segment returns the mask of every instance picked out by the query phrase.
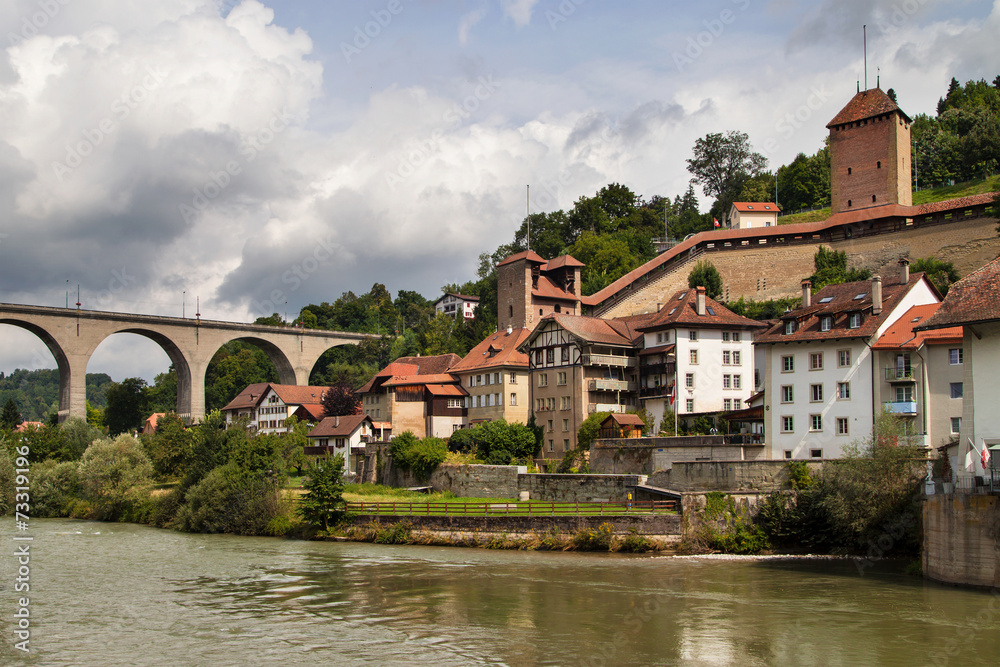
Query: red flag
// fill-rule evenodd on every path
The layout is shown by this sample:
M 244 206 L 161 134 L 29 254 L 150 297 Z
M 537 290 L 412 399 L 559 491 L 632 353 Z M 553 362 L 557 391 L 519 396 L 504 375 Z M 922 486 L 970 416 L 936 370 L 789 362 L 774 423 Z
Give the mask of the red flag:
M 983 448 L 981 452 L 981 461 L 984 471 L 988 469 L 991 456 L 989 451 L 989 447 L 984 441 Z
M 714 227 L 718 228 L 721 226 L 717 218 L 713 218 L 714 226 Z
M 672 407 L 674 403 L 674 395 L 673 393 L 669 395 L 669 402 Z

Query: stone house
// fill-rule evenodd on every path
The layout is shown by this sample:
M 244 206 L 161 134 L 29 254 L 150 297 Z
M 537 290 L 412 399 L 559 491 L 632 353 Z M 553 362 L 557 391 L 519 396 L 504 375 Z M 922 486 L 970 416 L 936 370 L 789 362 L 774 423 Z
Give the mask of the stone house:
M 525 328 L 515 329 L 509 328 L 490 335 L 476 346 L 457 364 L 450 369 L 451 374 L 456 375 L 467 394 L 467 425 L 473 425 L 502 418 L 508 422 L 527 423 L 530 413 L 531 393 L 529 383 L 528 356 L 518 348 L 530 334 L 530 330 Z
M 328 387 L 321 386 L 302 386 L 267 383 L 256 383 L 248 386 L 221 410 L 229 424 L 239 417 L 248 417 L 250 427 L 260 433 L 268 434 L 286 432 L 285 420 L 294 415 L 302 422 L 317 422 L 323 417 L 322 396 Z
M 344 458 L 345 468 L 345 475 L 353 473 L 356 469 L 359 462 L 364 460 L 364 445 L 375 437 L 375 430 L 371 418 L 366 415 L 328 416 L 317 424 L 307 435 L 310 445 L 306 447 L 305 453 L 308 458 L 331 458 L 339 455 Z

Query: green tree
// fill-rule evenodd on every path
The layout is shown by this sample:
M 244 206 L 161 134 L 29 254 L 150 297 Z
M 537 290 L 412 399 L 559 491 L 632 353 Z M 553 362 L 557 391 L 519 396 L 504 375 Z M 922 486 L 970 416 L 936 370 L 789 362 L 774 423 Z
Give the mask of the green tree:
M 943 296 L 947 295 L 950 285 L 959 280 L 960 278 L 952 263 L 939 260 L 933 257 L 915 259 L 911 264 L 911 271 L 916 272 L 922 272 L 926 273 L 928 278 Z
M 809 279 L 812 283 L 812 292 L 819 291 L 823 286 L 871 279 L 871 271 L 867 269 L 848 269 L 846 251 L 836 251 L 821 245 L 814 256 L 815 273 Z
M 664 414 L 659 424 L 659 430 L 658 434 L 661 436 L 676 436 L 675 423 L 675 414 L 672 409 L 666 408 Z
M 600 235 L 585 230 L 580 237 L 569 249 L 569 254 L 586 264 L 582 271 L 581 280 L 581 290 L 586 295 L 593 294 L 638 266 L 639 262 L 626 241 L 616 235 Z
M 329 460 L 319 460 L 309 465 L 307 476 L 303 483 L 305 492 L 300 501 L 298 510 L 301 517 L 314 528 L 329 531 L 331 520 L 337 521 L 344 513 L 343 491 L 344 459 L 339 455 Z
M 131 436 L 122 434 L 113 440 L 98 440 L 91 444 L 84 453 L 79 466 L 80 483 L 87 499 L 91 501 L 96 519 L 117 521 L 124 519 L 127 513 L 148 497 L 153 468 L 140 443 Z
M 748 134 L 738 131 L 729 131 L 724 135 L 720 133 L 711 133 L 702 138 L 697 139 L 693 148 L 693 157 L 687 160 L 688 170 L 693 176 L 693 180 L 701 186 L 706 195 L 716 198 L 716 203 L 723 216 L 727 216 L 732 203 L 743 189 L 744 185 L 752 178 L 759 175 L 766 167 L 767 159 L 762 155 L 753 151 Z
M 538 453 L 539 445 L 534 433 L 528 426 L 518 423 L 510 423 L 503 419 L 483 423 L 470 430 L 480 458 L 493 465 L 508 465 L 513 460 L 521 460 L 530 459 Z
M 277 370 L 264 352 L 251 344 L 240 341 L 233 341 L 222 346 L 214 356 L 206 372 L 206 409 L 210 411 L 222 408 L 250 384 L 269 382 L 278 382 Z
M 46 425 L 40 426 L 30 425 L 18 434 L 21 443 L 29 447 L 29 460 L 34 463 L 43 461 L 47 459 L 58 459 L 64 448 L 63 435 L 58 426 Z
M 150 412 L 147 385 L 143 378 L 128 378 L 119 383 L 114 383 L 107 391 L 108 404 L 105 410 L 104 419 L 109 431 L 110 435 L 115 436 L 129 431 L 141 429 Z
M 601 424 L 612 412 L 595 412 L 587 417 L 581 424 L 578 430 L 577 437 L 577 449 L 582 450 L 588 450 L 594 440 L 598 438 Z
M 312 427 L 308 422 L 300 421 L 295 416 L 291 416 L 286 419 L 287 432 L 280 435 L 282 446 L 281 454 L 284 464 L 284 469 L 289 472 L 293 467 L 301 475 L 303 467 L 309 463 L 304 450 L 309 443 L 308 434 Z
M 324 410 L 324 417 L 351 415 L 361 414 L 361 402 L 353 387 L 345 383 L 330 385 L 322 395 L 321 400 Z
M 142 437 L 145 448 L 157 476 L 164 479 L 178 477 L 182 475 L 194 449 L 195 432 L 186 428 L 182 419 L 173 412 L 162 415 L 158 420 L 155 432 Z
M 689 273 L 688 280 L 688 284 L 691 289 L 700 286 L 705 287 L 707 296 L 712 299 L 716 299 L 722 294 L 723 284 L 721 276 L 712 263 L 707 260 L 699 260 Z
M 60 461 L 78 461 L 89 446 L 96 440 L 103 439 L 104 435 L 100 430 L 92 426 L 84 420 L 78 417 L 69 417 L 58 427 L 61 438 L 61 446 L 55 458 Z
M 18 409 L 17 404 L 13 398 L 9 398 L 4 406 L 2 414 L 0 417 L 0 429 L 13 430 L 22 423 L 21 415 Z

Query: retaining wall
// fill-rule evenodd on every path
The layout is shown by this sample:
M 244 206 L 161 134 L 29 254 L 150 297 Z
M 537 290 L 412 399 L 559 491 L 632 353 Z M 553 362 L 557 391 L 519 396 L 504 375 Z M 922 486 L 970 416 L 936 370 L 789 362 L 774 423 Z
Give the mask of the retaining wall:
M 670 470 L 659 470 L 648 477 L 648 485 L 682 492 L 693 491 L 763 491 L 767 492 L 788 488 L 790 482 L 786 460 L 732 460 L 728 461 L 697 461 L 675 462 Z M 811 460 L 806 462 L 811 475 L 815 475 L 823 465 L 823 460 Z
M 556 516 L 550 517 L 534 516 L 530 517 L 520 516 L 512 517 L 494 516 L 484 517 L 440 516 L 392 516 L 356 515 L 351 521 L 352 525 L 362 526 L 375 519 L 385 525 L 406 521 L 413 525 L 414 529 L 446 533 L 484 533 L 505 534 L 513 536 L 547 532 L 553 529 L 565 534 L 571 534 L 583 529 L 596 529 L 605 522 L 612 526 L 616 535 L 627 535 L 634 529 L 646 536 L 679 536 L 681 532 L 681 517 L 676 514 L 658 514 L 652 515 L 618 516 L 609 517 L 595 516 Z
M 1000 588 L 1000 496 L 949 494 L 927 496 L 923 514 L 923 571 L 927 578 L 947 583 Z
M 519 491 L 528 491 L 530 499 L 555 502 L 622 502 L 629 499 L 629 494 L 634 494 L 634 487 L 644 481 L 644 477 L 637 475 L 558 474 L 532 474 L 518 475 Z
M 755 445 L 734 444 L 727 442 L 728 436 L 719 435 L 715 436 L 689 436 L 631 439 L 602 439 L 595 441 L 590 450 L 590 467 L 594 472 L 602 474 L 650 474 L 659 470 L 669 470 L 676 462 L 712 460 L 755 460 L 762 456 L 765 448 L 763 444 Z

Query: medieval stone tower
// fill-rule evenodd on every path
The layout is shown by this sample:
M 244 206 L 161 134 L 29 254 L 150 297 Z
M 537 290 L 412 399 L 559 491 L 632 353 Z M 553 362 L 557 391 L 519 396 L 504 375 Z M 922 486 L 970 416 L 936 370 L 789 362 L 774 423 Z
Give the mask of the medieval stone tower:
M 887 204 L 912 205 L 910 130 L 911 119 L 879 87 L 857 93 L 827 126 L 830 132 L 831 180 L 832 214 Z
M 541 318 L 552 313 L 582 315 L 581 298 L 581 271 L 584 264 L 571 256 L 565 255 L 547 261 L 532 251 L 525 251 L 508 257 L 497 265 L 498 283 L 498 328 L 533 328 Z

